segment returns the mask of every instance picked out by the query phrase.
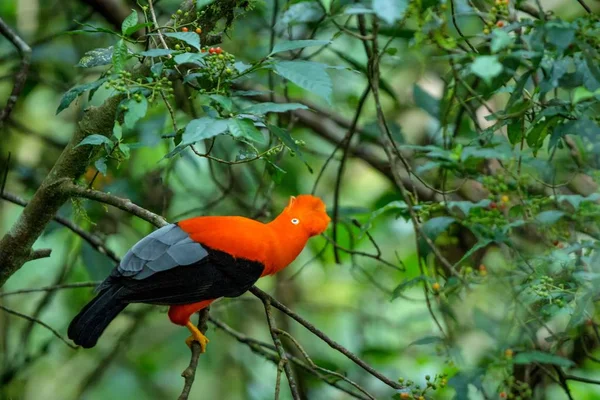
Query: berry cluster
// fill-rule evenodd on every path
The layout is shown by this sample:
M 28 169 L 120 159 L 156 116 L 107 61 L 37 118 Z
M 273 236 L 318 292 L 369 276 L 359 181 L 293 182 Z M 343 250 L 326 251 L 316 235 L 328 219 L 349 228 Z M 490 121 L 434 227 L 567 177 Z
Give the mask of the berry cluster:
M 398 379 L 399 383 L 404 386 L 405 390 L 398 394 L 400 399 L 423 400 L 428 399 L 428 391 L 435 391 L 446 386 L 448 382 L 448 375 L 444 373 L 441 374 L 437 374 L 432 379 L 430 375 L 425 375 L 426 386 L 422 387 L 411 380 L 406 380 L 403 378 Z
M 168 97 L 172 97 L 173 90 L 171 81 L 166 77 L 159 78 L 156 74 L 153 78 L 141 78 L 133 79 L 132 74 L 129 72 L 124 70 L 119 72 L 116 76 L 109 77 L 106 82 L 106 86 L 115 90 L 121 93 L 126 94 L 138 102 L 142 101 L 143 94 L 139 92 L 150 92 L 148 99 L 151 103 L 156 97 L 157 93 L 164 92 Z
M 508 5 L 510 0 L 495 0 L 495 6 L 491 7 L 489 14 L 489 19 L 485 23 L 486 25 L 483 30 L 483 34 L 489 34 L 494 27 L 500 28 L 504 27 L 508 18 L 509 14 Z

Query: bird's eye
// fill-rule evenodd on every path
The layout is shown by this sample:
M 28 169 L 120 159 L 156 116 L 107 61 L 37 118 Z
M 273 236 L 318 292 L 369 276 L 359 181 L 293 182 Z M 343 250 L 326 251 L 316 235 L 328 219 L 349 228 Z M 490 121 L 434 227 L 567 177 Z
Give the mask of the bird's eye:
M 296 225 L 299 224 L 300 221 L 298 220 L 300 219 L 294 218 L 291 220 L 292 224 Z

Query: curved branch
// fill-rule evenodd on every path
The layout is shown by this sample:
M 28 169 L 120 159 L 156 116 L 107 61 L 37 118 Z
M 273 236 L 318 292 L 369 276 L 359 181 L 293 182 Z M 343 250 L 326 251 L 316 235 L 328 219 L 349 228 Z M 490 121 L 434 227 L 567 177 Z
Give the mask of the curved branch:
M 395 389 L 403 389 L 402 385 L 390 379 L 378 372 L 365 362 L 353 353 L 341 345 L 330 338 L 305 319 L 300 316 L 265 292 L 255 286 L 250 289 L 250 292 L 260 299 L 263 300 L 268 300 L 270 304 L 301 324 L 312 333 L 326 343 L 332 348 L 340 352 L 371 375 L 387 385 L 388 386 Z

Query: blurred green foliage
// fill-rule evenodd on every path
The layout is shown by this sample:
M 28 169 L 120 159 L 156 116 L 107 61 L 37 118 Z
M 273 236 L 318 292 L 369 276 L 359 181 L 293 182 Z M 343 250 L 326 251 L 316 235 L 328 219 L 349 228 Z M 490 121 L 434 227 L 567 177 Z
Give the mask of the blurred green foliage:
M 598 169 L 600 145 L 600 21 L 576 2 L 440 1 L 242 1 L 209 28 L 198 23 L 209 14 L 222 12 L 225 2 L 216 2 L 188 12 L 173 0 L 154 3 L 164 37 L 159 37 L 147 3 L 124 3 L 119 24 L 85 2 L 8 1 L 0 3 L 0 17 L 33 47 L 32 67 L 17 106 L 1 132 L 0 155 L 12 154 L 5 191 L 30 198 L 59 157 L 86 108 L 99 105 L 112 96 L 122 96 L 112 134 L 94 133 L 78 144 L 95 148 L 80 183 L 123 197 L 172 221 L 196 215 L 243 215 L 267 221 L 285 206 L 290 195 L 315 191 L 338 217 L 337 231 L 312 239 L 304 252 L 287 270 L 258 284 L 403 388 L 398 391 L 386 386 L 282 314 L 277 323 L 300 342 L 315 364 L 346 375 L 378 399 L 599 398 L 597 387 L 578 378 L 598 379 L 599 336 L 595 307 L 598 272 Z M 188 331 L 168 323 L 165 309 L 132 306 L 111 324 L 95 349 L 73 351 L 45 329 L 0 312 L 0 398 L 176 398 L 182 390 L 181 374 L 190 360 L 183 341 Z M 210 324 L 208 352 L 202 356 L 190 398 L 231 399 L 272 399 L 278 368 L 227 333 Z M 115 262 L 63 227 L 52 222 L 35 246 L 54 250 L 51 257 L 26 263 L 2 288 L 2 292 L 103 279 Z M 59 212 L 102 240 L 120 256 L 153 227 L 122 211 L 86 200 L 74 199 Z M 0 296 L 1 305 L 35 316 L 61 332 L 93 293 L 90 287 Z M 210 314 L 247 336 L 271 342 L 261 303 L 249 294 L 214 304 Z M 298 369 L 300 391 L 309 399 L 346 399 L 349 395 Z M 8 40 L 0 42 L 0 93 L 7 98 L 19 59 Z M 4 201 L 0 205 L 0 230 L 9 231 L 22 208 Z M 359 122 L 353 140 L 343 140 L 350 129 L 352 117 Z M 369 79 L 381 91 L 362 96 Z M 289 340 L 285 345 L 296 357 L 303 357 Z M 379 53 L 370 59 L 364 47 Z M 281 398 L 290 398 L 284 383 Z

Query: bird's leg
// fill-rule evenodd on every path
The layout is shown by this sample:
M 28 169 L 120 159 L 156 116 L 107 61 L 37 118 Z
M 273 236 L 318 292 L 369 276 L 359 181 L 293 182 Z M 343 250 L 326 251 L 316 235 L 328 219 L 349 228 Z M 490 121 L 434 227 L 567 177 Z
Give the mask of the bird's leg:
M 206 346 L 209 340 L 191 321 L 186 322 L 186 326 L 190 331 L 192 335 L 187 338 L 185 342 L 191 348 L 193 341 L 197 341 L 201 347 L 201 353 L 204 353 L 206 350 Z

